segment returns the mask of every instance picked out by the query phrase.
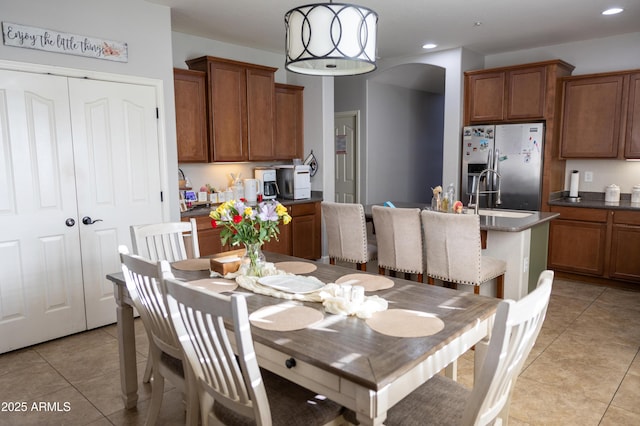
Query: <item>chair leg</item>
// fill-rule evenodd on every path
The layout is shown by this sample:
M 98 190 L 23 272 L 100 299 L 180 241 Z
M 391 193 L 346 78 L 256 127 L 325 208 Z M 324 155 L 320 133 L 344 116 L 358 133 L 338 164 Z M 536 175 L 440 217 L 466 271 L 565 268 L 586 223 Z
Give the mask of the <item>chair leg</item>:
M 423 280 L 423 274 L 419 273 L 421 274 L 417 274 L 417 281 L 421 283 L 425 282 Z
M 143 377 L 143 383 L 149 383 L 152 375 L 152 360 L 150 350 L 148 352 L 148 356 L 144 374 Z
M 429 276 L 427 279 L 428 280 L 428 284 L 433 285 L 435 285 L 435 281 L 434 278 Z
M 497 277 L 497 298 L 502 299 L 504 298 L 504 274 Z
M 158 418 L 162 403 L 164 390 L 164 377 L 157 371 L 153 373 L 152 388 L 152 393 L 150 407 L 149 405 L 147 416 L 145 423 L 145 426 L 151 426 L 156 424 Z
M 329 258 L 329 262 L 331 265 L 335 265 L 335 258 Z
M 361 271 L 366 271 L 366 263 L 357 263 L 357 269 Z
M 474 288 L 474 294 L 479 295 L 480 293 L 480 287 L 479 285 L 475 285 Z
M 381 267 L 380 268 L 379 266 L 378 271 L 380 275 L 385 275 L 385 268 Z

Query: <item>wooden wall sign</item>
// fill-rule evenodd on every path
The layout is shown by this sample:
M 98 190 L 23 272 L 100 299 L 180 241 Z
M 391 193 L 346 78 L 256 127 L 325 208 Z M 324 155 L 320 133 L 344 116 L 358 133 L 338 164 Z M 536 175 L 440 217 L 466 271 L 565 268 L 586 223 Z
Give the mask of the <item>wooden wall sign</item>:
M 61 32 L 53 30 L 27 26 L 8 22 L 2 22 L 3 41 L 4 45 L 67 54 L 89 57 L 120 62 L 128 62 L 128 47 L 127 43 Z

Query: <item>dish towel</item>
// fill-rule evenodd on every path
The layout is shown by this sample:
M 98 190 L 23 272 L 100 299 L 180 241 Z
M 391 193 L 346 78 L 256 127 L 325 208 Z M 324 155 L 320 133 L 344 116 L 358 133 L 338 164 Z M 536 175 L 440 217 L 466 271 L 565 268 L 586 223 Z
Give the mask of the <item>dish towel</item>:
M 359 303 L 354 302 L 342 296 L 342 288 L 339 284 L 331 283 L 322 286 L 319 290 L 309 293 L 293 293 L 281 291 L 258 283 L 259 277 L 242 275 L 243 274 L 237 273 L 229 273 L 224 276 L 225 279 L 235 279 L 239 286 L 245 289 L 255 293 L 288 300 L 293 300 L 322 303 L 326 311 L 333 314 L 344 315 L 353 315 L 364 319 L 369 318 L 376 312 L 385 311 L 388 307 L 388 302 L 384 299 L 378 296 L 372 296 L 364 297 L 363 301 Z M 263 271 L 263 275 L 294 275 L 276 269 L 273 263 L 267 263 Z M 304 279 L 322 284 L 320 280 L 311 276 L 297 276 Z M 218 273 L 212 272 L 211 276 L 220 276 Z

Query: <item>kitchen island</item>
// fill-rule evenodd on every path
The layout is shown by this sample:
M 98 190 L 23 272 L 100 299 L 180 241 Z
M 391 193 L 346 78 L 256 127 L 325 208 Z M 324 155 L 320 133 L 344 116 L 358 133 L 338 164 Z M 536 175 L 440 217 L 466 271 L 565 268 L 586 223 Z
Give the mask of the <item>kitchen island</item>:
M 547 261 L 549 226 L 549 222 L 558 216 L 558 213 L 548 212 L 507 210 L 499 209 L 481 209 L 479 213 L 480 217 L 480 228 L 483 235 L 483 254 L 503 260 L 507 263 L 504 284 L 504 298 L 518 300 L 528 294 L 536 285 L 539 274 L 547 268 Z M 496 295 L 496 279 L 482 285 L 480 290 L 482 295 Z M 429 208 L 425 204 L 415 203 L 393 202 L 397 208 Z M 471 286 L 459 285 L 458 289 L 462 291 L 474 291 Z M 371 219 L 371 205 L 366 205 L 365 210 L 366 217 Z M 473 214 L 473 210 L 469 210 L 468 214 Z

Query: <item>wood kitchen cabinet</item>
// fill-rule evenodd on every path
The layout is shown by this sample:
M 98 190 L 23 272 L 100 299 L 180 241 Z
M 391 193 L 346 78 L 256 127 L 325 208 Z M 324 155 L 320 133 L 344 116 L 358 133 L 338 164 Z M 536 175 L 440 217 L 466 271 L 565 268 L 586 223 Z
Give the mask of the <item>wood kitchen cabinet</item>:
M 640 72 L 636 70 L 567 77 L 563 79 L 562 114 L 560 144 L 560 155 L 564 158 L 640 158 Z
M 303 100 L 303 91 L 305 87 L 275 83 L 275 90 L 276 111 L 275 128 L 274 159 L 282 160 L 286 160 L 298 158 L 303 158 L 304 154 Z
M 275 85 L 274 78 L 275 68 L 207 56 L 187 61 L 189 68 L 206 72 L 207 80 L 207 109 L 209 136 L 209 161 L 219 162 L 232 161 L 270 160 L 274 158 Z
M 640 251 L 640 212 L 621 210 L 593 209 L 551 206 L 551 211 L 560 213 L 560 217 L 550 223 L 549 240 L 548 267 L 555 270 L 640 283 L 640 263 L 637 256 Z
M 184 163 L 195 162 L 207 162 L 209 157 L 206 112 L 206 76 L 205 72 L 182 69 L 174 69 L 174 84 L 178 162 Z
M 214 254 L 232 250 L 233 248 L 228 244 L 223 246 L 221 242 L 220 229 L 214 229 L 211 225 L 211 218 L 208 216 L 195 216 L 196 221 L 198 236 L 199 247 L 201 256 L 209 256 Z M 190 217 L 183 217 L 181 221 L 189 221 Z
M 531 121 L 545 119 L 554 112 L 555 84 L 558 77 L 569 75 L 574 67 L 562 61 L 556 60 L 522 65 L 465 72 L 465 120 L 466 124 L 481 123 L 494 123 Z

